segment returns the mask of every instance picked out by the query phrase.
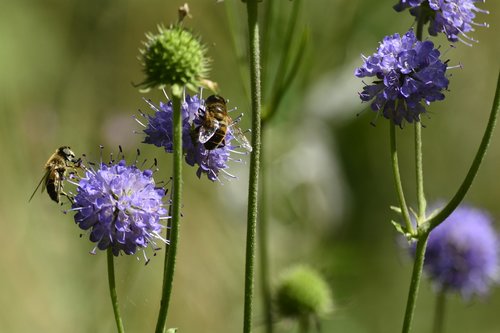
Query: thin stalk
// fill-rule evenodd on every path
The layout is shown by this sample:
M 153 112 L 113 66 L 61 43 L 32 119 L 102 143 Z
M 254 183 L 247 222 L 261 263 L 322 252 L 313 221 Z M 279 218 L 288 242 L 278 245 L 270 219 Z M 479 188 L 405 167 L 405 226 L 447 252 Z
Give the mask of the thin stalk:
M 400 175 L 396 141 L 395 126 L 394 122 L 390 122 L 390 138 L 391 156 L 393 172 L 394 180 L 398 197 L 399 203 L 401 210 L 406 226 L 407 232 L 413 235 L 414 233 L 413 227 L 410 218 L 408 209 L 405 198 Z
M 260 175 L 261 179 L 260 202 L 259 217 L 259 224 L 257 229 L 258 235 L 259 258 L 260 268 L 261 291 L 262 295 L 263 308 L 266 333 L 273 333 L 273 319 L 271 293 L 270 283 L 269 262 L 269 250 L 268 246 L 269 242 L 268 235 L 268 218 L 266 201 L 267 203 L 267 191 L 268 189 L 266 185 L 267 175 L 266 164 L 265 162 L 264 143 L 261 146 L 261 171 Z M 266 141 L 267 136 L 263 125 L 262 132 L 262 143 Z
M 171 223 L 170 236 L 168 250 L 165 256 L 164 271 L 161 303 L 155 332 L 160 333 L 164 332 L 167 318 L 170 299 L 172 291 L 179 232 L 181 213 L 182 185 L 182 129 L 181 102 L 179 97 L 173 94 L 172 100 L 173 106 L 173 173 L 172 202 Z
M 418 225 L 425 220 L 426 202 L 424 191 L 423 173 L 422 144 L 422 125 L 420 121 L 416 121 L 415 124 L 415 152 L 416 174 L 417 192 L 418 212 L 417 225 Z M 423 14 L 418 15 L 417 28 L 416 36 L 418 40 L 422 41 L 423 35 L 423 30 L 425 19 Z
M 114 256 L 110 247 L 107 250 L 107 263 L 108 277 L 109 287 L 112 305 L 113 307 L 114 315 L 117 327 L 117 331 L 120 333 L 124 333 L 124 328 L 120 313 L 115 281 L 114 264 Z
M 433 333 L 442 333 L 444 328 L 445 304 L 446 306 L 446 289 L 443 289 L 438 292 L 436 299 L 435 313 L 434 316 Z
M 464 180 L 454 196 L 446 206 L 437 214 L 427 221 L 428 225 L 431 231 L 442 222 L 453 212 L 463 199 L 470 187 L 484 158 L 490 142 L 500 109 L 500 71 L 499 73 L 497 81 L 496 91 L 487 126 L 480 145 L 472 164 Z
M 415 152 L 416 174 L 417 193 L 418 211 L 418 215 L 417 224 L 419 225 L 421 221 L 425 221 L 426 204 L 426 200 L 424 192 L 423 170 L 422 137 L 422 125 L 419 121 L 415 123 Z
M 422 41 L 423 35 L 423 29 L 425 22 L 425 15 L 422 15 L 422 9 L 420 9 L 420 14 L 418 15 L 416 37 L 419 41 Z
M 260 50 L 258 12 L 258 5 L 257 0 L 247 0 L 248 25 L 249 37 L 250 63 L 251 96 L 252 112 L 252 140 L 253 150 L 250 156 L 249 182 L 246 246 L 245 284 L 243 331 L 245 333 L 251 332 L 252 328 L 253 300 L 254 292 L 254 271 L 256 232 L 258 210 L 258 190 L 260 159 L 261 131 L 261 89 L 260 66 Z
M 406 333 L 410 332 L 415 306 L 416 308 L 416 300 L 418 295 L 418 291 L 422 274 L 423 267 L 425 256 L 426 247 L 429 235 L 426 231 L 425 233 L 421 234 L 417 242 L 414 265 L 411 280 L 405 314 L 402 332 Z

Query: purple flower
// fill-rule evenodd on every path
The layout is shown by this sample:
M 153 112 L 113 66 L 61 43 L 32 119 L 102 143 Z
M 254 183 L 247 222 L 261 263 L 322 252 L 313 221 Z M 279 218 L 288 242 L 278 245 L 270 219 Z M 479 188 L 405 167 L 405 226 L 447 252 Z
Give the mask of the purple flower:
M 204 121 L 205 113 L 205 100 L 200 98 L 196 95 L 192 96 L 186 95 L 185 99 L 182 104 L 183 132 L 183 152 L 187 163 L 191 166 L 198 166 L 196 173 L 199 178 L 205 173 L 208 179 L 212 181 L 220 180 L 219 175 L 222 172 L 226 177 L 234 178 L 234 176 L 227 172 L 229 160 L 239 161 L 241 160 L 231 158 L 231 153 L 237 153 L 238 146 L 233 145 L 232 141 L 234 137 L 233 132 L 232 125 L 227 126 L 223 144 L 214 149 L 206 149 L 204 143 L 199 142 L 199 131 Z M 173 149 L 173 111 L 172 102 L 164 103 L 160 103 L 159 108 L 147 100 L 150 107 L 155 111 L 155 115 L 144 115 L 147 120 L 144 131 L 146 135 L 144 143 L 153 144 L 158 147 L 164 147 L 166 152 L 171 153 Z
M 460 40 L 466 44 L 470 45 L 458 37 L 460 34 L 469 40 L 475 41 L 466 35 L 467 32 L 474 31 L 473 25 L 483 26 L 487 26 L 487 23 L 478 24 L 473 21 L 475 17 L 475 12 L 480 12 L 488 14 L 488 11 L 482 10 L 475 6 L 475 2 L 485 2 L 481 0 L 400 0 L 400 2 L 393 7 L 398 12 L 410 7 L 410 13 L 417 18 L 421 15 L 425 15 L 424 22 L 430 22 L 428 30 L 430 35 L 436 36 L 440 32 L 445 33 L 449 41 L 454 42 Z
M 380 45 L 376 53 L 368 57 L 363 56 L 364 64 L 355 70 L 355 75 L 360 78 L 374 76 L 378 79 L 370 85 L 365 85 L 360 97 L 363 102 L 371 101 L 371 108 L 377 112 L 382 112 L 384 117 L 391 120 L 396 124 L 401 126 L 404 120 L 410 123 L 414 121 L 420 121 L 420 115 L 426 111 L 422 103 L 423 102 L 427 105 L 434 101 L 441 100 L 445 97 L 441 90 L 447 89 L 449 82 L 445 75 L 447 65 L 439 59 L 440 53 L 431 41 L 418 42 L 412 30 L 410 30 L 402 37 L 397 33 L 391 36 L 386 36 Z
M 492 225 L 490 216 L 483 211 L 464 205 L 455 210 L 446 220 L 432 231 L 429 237 L 424 265 L 424 269 L 439 290 L 459 291 L 465 299 L 469 299 L 473 294 L 482 295 L 486 294 L 491 283 L 498 279 L 499 267 L 499 239 Z
M 76 195 L 71 209 L 76 212 L 74 219 L 81 229 L 90 231 L 90 240 L 97 244 L 97 248 L 101 250 L 111 248 L 116 257 L 122 250 L 126 255 L 134 254 L 138 248 L 145 248 L 151 243 L 154 247 L 156 238 L 166 242 L 160 235 L 165 227 L 159 222 L 167 217 L 167 211 L 162 201 L 165 195 L 164 189 L 156 187 L 151 170 L 142 171 L 134 165 L 128 165 L 123 160 L 116 164 L 101 164 L 97 170 L 87 169 L 84 177 L 78 181 Z

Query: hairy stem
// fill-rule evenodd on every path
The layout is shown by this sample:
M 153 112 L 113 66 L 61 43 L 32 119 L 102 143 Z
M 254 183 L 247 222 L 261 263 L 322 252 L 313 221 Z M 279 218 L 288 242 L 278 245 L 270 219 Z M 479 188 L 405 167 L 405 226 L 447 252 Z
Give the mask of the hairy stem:
M 261 129 L 261 89 L 260 66 L 260 55 L 258 10 L 258 5 L 257 0 L 247 0 L 248 25 L 249 37 L 250 63 L 251 96 L 252 112 L 252 140 L 253 150 L 250 157 L 250 167 L 249 176 L 247 230 L 246 243 L 245 285 L 244 308 L 243 333 L 250 333 L 252 329 L 253 299 L 254 293 L 254 273 L 256 230 L 258 213 L 258 190 L 260 159 Z
M 110 293 L 114 314 L 115 319 L 117 327 L 117 331 L 120 333 L 124 333 L 124 328 L 120 313 L 115 281 L 114 264 L 114 256 L 111 248 L 107 248 L 107 258 L 108 280 Z
M 399 202 L 404 221 L 405 221 L 407 232 L 414 234 L 413 226 L 412 226 L 410 218 L 408 209 L 406 203 L 399 170 L 399 165 L 396 140 L 395 125 L 392 121 L 390 127 L 390 136 L 391 158 L 393 171 L 393 175 Z
M 164 271 L 161 303 L 155 332 L 160 333 L 164 332 L 167 318 L 170 299 L 172 291 L 177 249 L 178 242 L 181 213 L 182 185 L 182 125 L 181 104 L 180 97 L 174 94 L 172 98 L 173 108 L 173 178 L 171 224 L 170 235 L 168 250 L 165 256 Z
M 414 265 L 411 280 L 408 297 L 405 314 L 402 332 L 406 333 L 410 332 L 415 307 L 423 268 L 424 261 L 427 242 L 429 235 L 428 231 L 420 235 L 418 239 L 416 248 Z
M 437 214 L 427 221 L 428 227 L 432 230 L 445 220 L 456 208 L 461 202 L 468 191 L 472 183 L 483 160 L 489 145 L 500 109 L 500 71 L 497 80 L 496 92 L 495 95 L 487 126 L 480 145 L 472 164 L 464 180 L 454 196 L 446 206 Z

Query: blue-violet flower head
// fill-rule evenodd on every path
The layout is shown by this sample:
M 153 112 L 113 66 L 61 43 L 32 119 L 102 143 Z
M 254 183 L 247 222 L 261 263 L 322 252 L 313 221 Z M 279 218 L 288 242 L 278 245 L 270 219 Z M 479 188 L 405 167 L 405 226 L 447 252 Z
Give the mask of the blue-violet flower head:
M 426 112 L 423 102 L 428 106 L 431 102 L 444 99 L 443 90 L 447 89 L 449 82 L 445 74 L 448 66 L 439 59 L 440 53 L 431 41 L 418 41 L 415 36 L 413 30 L 409 30 L 402 38 L 398 33 L 391 36 L 386 36 L 380 45 L 376 53 L 368 57 L 363 56 L 364 64 L 355 70 L 355 75 L 360 78 L 374 76 L 378 79 L 370 85 L 366 84 L 360 94 L 361 100 L 366 102 L 371 101 L 371 108 L 377 112 L 382 112 L 384 117 L 391 120 L 396 124 L 401 126 L 404 120 L 410 123 L 420 120 L 420 115 Z
M 461 35 L 467 40 L 474 41 L 471 37 L 467 36 L 467 32 L 474 31 L 473 25 L 480 26 L 489 26 L 485 23 L 479 24 L 473 21 L 477 12 L 488 14 L 488 11 L 480 9 L 475 6 L 475 2 L 484 2 L 484 0 L 401 0 L 393 7 L 398 12 L 410 7 L 410 13 L 417 18 L 421 15 L 424 15 L 424 22 L 430 22 L 428 29 L 430 35 L 435 36 L 439 33 L 444 33 L 451 42 L 461 41 L 468 45 L 471 45 L 458 36 Z
M 227 172 L 229 161 L 242 161 L 239 159 L 233 159 L 230 153 L 237 153 L 238 146 L 232 144 L 234 137 L 232 130 L 232 126 L 227 126 L 224 138 L 224 143 L 213 149 L 206 149 L 204 144 L 199 141 L 199 130 L 203 123 L 205 115 L 205 100 L 196 95 L 192 96 L 186 95 L 181 105 L 183 129 L 183 152 L 187 164 L 191 166 L 198 166 L 196 173 L 199 178 L 205 173 L 209 180 L 214 181 L 220 180 L 219 175 L 222 172 L 224 176 L 234 178 L 234 176 Z M 155 115 L 144 115 L 147 121 L 144 125 L 145 129 L 143 130 L 146 135 L 144 143 L 152 144 L 158 147 L 163 147 L 165 151 L 171 153 L 173 150 L 173 109 L 172 102 L 162 103 L 158 107 L 149 101 L 147 101 L 150 107 L 155 111 Z
M 119 163 L 101 164 L 97 170 L 87 169 L 84 177 L 79 180 L 77 190 L 72 209 L 77 212 L 74 217 L 75 221 L 82 230 L 90 230 L 90 240 L 97 244 L 97 249 L 104 250 L 110 247 L 115 256 L 119 255 L 121 251 L 128 255 L 134 254 L 138 248 L 145 248 L 149 245 L 155 246 L 156 239 L 166 242 L 161 236 L 161 232 L 165 227 L 159 222 L 167 217 L 167 210 L 164 206 L 163 199 L 165 195 L 164 189 L 156 186 L 152 176 L 153 172 L 149 170 L 142 171 L 134 165 L 128 165 L 122 159 Z
M 466 300 L 475 295 L 483 295 L 487 293 L 491 283 L 498 279 L 499 267 L 499 238 L 492 225 L 491 218 L 486 212 L 462 204 L 446 220 L 432 231 L 429 237 L 424 264 L 424 270 L 439 290 L 458 291 Z

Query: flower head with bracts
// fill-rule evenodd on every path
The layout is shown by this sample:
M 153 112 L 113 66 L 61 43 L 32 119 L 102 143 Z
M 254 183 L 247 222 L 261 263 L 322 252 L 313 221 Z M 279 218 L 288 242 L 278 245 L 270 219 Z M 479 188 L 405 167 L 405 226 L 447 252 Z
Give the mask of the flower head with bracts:
M 221 181 L 220 175 L 227 179 L 233 179 L 237 177 L 228 172 L 229 166 L 228 162 L 242 162 L 242 158 L 232 158 L 234 154 L 245 155 L 251 151 L 251 147 L 240 130 L 236 125 L 241 119 L 241 115 L 232 121 L 231 117 L 210 120 L 217 123 L 209 134 L 203 133 L 209 114 L 206 101 L 217 96 L 213 95 L 204 100 L 198 95 L 185 95 L 182 101 L 181 109 L 182 117 L 182 145 L 186 163 L 191 166 L 197 166 L 196 174 L 200 178 L 204 173 L 210 181 Z M 158 106 L 148 100 L 144 100 L 155 113 L 151 115 L 141 113 L 142 117 L 146 119 L 145 123 L 136 118 L 139 124 L 144 127 L 145 138 L 144 143 L 152 144 L 158 147 L 163 147 L 167 153 L 171 153 L 173 148 L 173 108 L 170 100 L 166 103 L 160 102 Z M 217 143 L 210 146 L 206 142 L 213 142 L 218 135 Z M 235 108 L 223 111 L 230 112 L 237 109 Z

